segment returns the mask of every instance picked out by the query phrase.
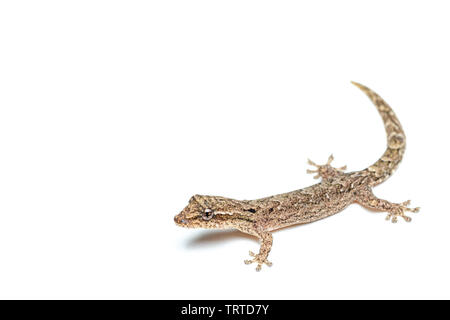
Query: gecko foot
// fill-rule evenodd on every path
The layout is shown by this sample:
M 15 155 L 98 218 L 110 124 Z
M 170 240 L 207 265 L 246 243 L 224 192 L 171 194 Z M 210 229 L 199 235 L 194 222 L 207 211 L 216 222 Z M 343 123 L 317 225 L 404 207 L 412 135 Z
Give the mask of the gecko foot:
M 313 166 L 317 168 L 316 170 L 312 170 L 308 169 L 306 173 L 316 173 L 316 174 L 313 179 L 317 179 L 321 177 L 326 178 L 330 176 L 334 176 L 338 173 L 340 173 L 347 169 L 347 166 L 343 166 L 339 168 L 334 168 L 330 165 L 331 163 L 334 159 L 333 155 L 331 154 L 328 159 L 327 163 L 324 165 L 319 165 L 312 161 L 312 160 L 308 159 L 308 164 Z
M 244 263 L 247 264 L 257 263 L 256 271 L 258 271 L 258 273 L 261 269 L 263 264 L 265 264 L 270 267 L 272 266 L 272 262 L 269 261 L 265 258 L 261 256 L 263 255 L 253 253 L 252 251 L 249 251 L 250 256 L 254 257 L 253 259 L 249 260 L 245 260 Z
M 397 203 L 391 211 L 390 211 L 386 217 L 386 220 L 391 220 L 392 223 L 396 223 L 398 221 L 398 217 L 402 217 L 406 222 L 410 222 L 411 218 L 410 217 L 405 215 L 406 210 L 407 211 L 412 212 L 419 212 L 420 208 L 421 207 L 411 208 L 407 207 L 409 206 L 411 201 L 409 200 L 398 204 Z

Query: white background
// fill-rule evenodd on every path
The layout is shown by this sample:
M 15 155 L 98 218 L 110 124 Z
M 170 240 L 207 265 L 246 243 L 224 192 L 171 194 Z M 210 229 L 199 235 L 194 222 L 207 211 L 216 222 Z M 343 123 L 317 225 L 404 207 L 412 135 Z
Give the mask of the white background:
M 0 298 L 134 298 L 138 299 L 195 298 L 313 299 L 320 298 L 450 298 L 448 167 L 450 43 L 448 39 L 450 8 L 447 1 L 2 1 L 0 5 Z M 258 272 L 243 263 L 249 250 L 258 251 L 256 239 L 237 233 L 181 229 L 172 220 L 193 194 L 220 195 L 240 199 L 252 199 L 302 188 L 317 181 L 305 173 L 307 156 L 322 164 L 333 151 L 336 165 L 347 164 L 350 170 L 360 170 L 376 161 L 385 149 L 385 132 L 379 116 L 367 98 L 349 80 L 359 81 L 378 92 L 393 107 L 404 127 L 409 142 L 405 157 L 396 175 L 374 190 L 379 197 L 396 202 L 412 199 L 412 205 L 423 207 L 410 224 L 385 222 L 385 213 L 374 213 L 355 205 L 325 220 L 276 232 L 270 259 L 275 265 Z

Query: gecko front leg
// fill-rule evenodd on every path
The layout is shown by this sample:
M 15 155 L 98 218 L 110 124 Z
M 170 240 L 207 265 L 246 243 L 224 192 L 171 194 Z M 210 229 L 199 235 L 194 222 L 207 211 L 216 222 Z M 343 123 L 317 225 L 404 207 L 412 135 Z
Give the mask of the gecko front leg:
M 257 263 L 256 271 L 260 271 L 262 267 L 263 263 L 270 267 L 272 264 L 271 262 L 267 260 L 267 258 L 271 249 L 273 240 L 272 235 L 270 232 L 256 232 L 255 235 L 258 236 L 261 241 L 261 245 L 260 250 L 258 254 L 256 254 L 251 251 L 249 251 L 250 256 L 254 258 L 250 260 L 245 260 L 244 263 L 247 264 Z
M 417 212 L 421 209 L 419 207 L 413 208 L 409 208 L 410 200 L 400 203 L 393 203 L 376 197 L 369 188 L 364 189 L 357 194 L 356 202 L 367 208 L 373 209 L 381 211 L 388 212 L 388 215 L 386 216 L 386 220 L 391 220 L 392 223 L 397 223 L 398 217 L 402 217 L 406 222 L 410 222 L 411 218 L 405 215 L 405 211 L 413 212 Z

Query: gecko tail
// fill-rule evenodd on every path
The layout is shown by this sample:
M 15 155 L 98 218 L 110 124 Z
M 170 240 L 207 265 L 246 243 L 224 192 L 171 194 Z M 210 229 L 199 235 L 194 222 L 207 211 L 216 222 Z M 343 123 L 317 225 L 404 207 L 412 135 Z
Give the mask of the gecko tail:
M 406 138 L 400 122 L 391 108 L 379 95 L 364 85 L 352 81 L 351 83 L 358 87 L 360 89 L 366 94 L 376 107 L 382 118 L 385 128 L 387 136 L 387 149 L 378 161 L 362 171 L 362 173 L 370 177 L 372 181 L 371 185 L 377 185 L 381 183 L 391 176 L 398 166 L 402 159 L 406 146 Z

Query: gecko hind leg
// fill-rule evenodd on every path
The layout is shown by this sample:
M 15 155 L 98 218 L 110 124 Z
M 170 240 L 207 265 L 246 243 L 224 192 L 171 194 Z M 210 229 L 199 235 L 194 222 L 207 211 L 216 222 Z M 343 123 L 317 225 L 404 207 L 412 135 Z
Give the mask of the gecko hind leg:
M 311 174 L 316 173 L 316 174 L 313 179 L 317 179 L 321 177 L 324 178 L 333 177 L 347 169 L 347 166 L 343 166 L 339 168 L 335 168 L 330 165 L 331 163 L 334 159 L 333 155 L 331 154 L 328 159 L 326 164 L 324 165 L 319 165 L 312 161 L 312 160 L 308 159 L 308 164 L 313 166 L 316 167 L 316 170 L 312 170 L 308 169 L 307 172 Z
M 272 245 L 272 237 L 271 233 L 267 232 L 262 232 L 264 233 L 259 233 L 258 236 L 261 240 L 262 241 L 259 253 L 257 254 L 256 254 L 251 251 L 249 251 L 250 256 L 254 258 L 250 260 L 245 260 L 244 263 L 247 264 L 257 263 L 256 271 L 260 271 L 262 267 L 263 263 L 270 267 L 272 264 L 271 262 L 267 260 L 267 258 L 271 249 Z
M 416 213 L 420 211 L 420 207 L 410 208 L 408 207 L 411 201 L 409 200 L 408 200 L 397 205 L 397 208 L 391 212 L 390 211 L 386 217 L 386 220 L 390 220 L 394 223 L 398 222 L 397 221 L 398 216 L 402 217 L 405 221 L 410 222 L 411 218 L 410 217 L 405 215 L 405 211 Z
M 402 217 L 406 222 L 410 222 L 411 218 L 404 213 L 408 211 L 411 212 L 419 212 L 420 207 L 413 208 L 409 208 L 410 200 L 400 203 L 392 203 L 388 201 L 380 199 L 375 196 L 370 189 L 366 189 L 359 193 L 357 196 L 356 202 L 363 206 L 368 208 L 387 212 L 386 220 L 396 223 L 398 221 L 398 217 Z

